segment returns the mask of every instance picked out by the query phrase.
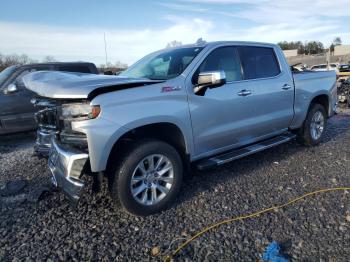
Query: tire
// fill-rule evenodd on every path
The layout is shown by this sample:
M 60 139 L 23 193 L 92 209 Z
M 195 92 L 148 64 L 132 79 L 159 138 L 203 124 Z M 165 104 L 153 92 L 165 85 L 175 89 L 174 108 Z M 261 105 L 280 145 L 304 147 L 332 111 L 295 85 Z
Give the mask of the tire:
M 112 199 L 117 205 L 121 205 L 130 213 L 139 216 L 145 216 L 157 213 L 169 206 L 175 199 L 180 189 L 183 177 L 183 167 L 180 155 L 172 146 L 164 142 L 157 140 L 142 140 L 136 142 L 129 148 L 120 162 L 115 167 L 112 173 L 111 192 Z M 152 164 L 148 163 L 153 163 L 154 168 L 159 164 L 159 169 L 152 169 Z
M 308 112 L 305 120 L 302 127 L 298 130 L 297 138 L 300 143 L 306 146 L 314 146 L 319 144 L 322 139 L 323 136 L 327 125 L 327 115 L 325 109 L 322 105 L 318 104 L 312 104 Z M 313 131 L 314 128 L 315 130 L 315 124 L 316 124 L 316 128 L 320 133 Z M 318 117 L 321 118 L 320 121 L 316 121 L 316 123 L 314 121 L 318 119 Z M 322 118 L 323 120 L 323 126 L 322 123 Z

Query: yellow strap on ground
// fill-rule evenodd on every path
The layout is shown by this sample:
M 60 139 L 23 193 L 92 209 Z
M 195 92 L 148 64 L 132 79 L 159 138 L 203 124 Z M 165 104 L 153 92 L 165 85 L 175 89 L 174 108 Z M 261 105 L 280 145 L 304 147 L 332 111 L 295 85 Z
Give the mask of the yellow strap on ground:
M 262 214 L 270 212 L 276 209 L 284 208 L 285 207 L 295 203 L 305 198 L 322 193 L 334 191 L 341 191 L 350 190 L 350 187 L 338 187 L 336 188 L 330 188 L 322 189 L 315 191 L 307 193 L 299 197 L 293 199 L 283 204 L 278 205 L 270 207 L 254 213 L 240 216 L 227 219 L 207 227 L 197 233 L 180 245 L 177 248 L 171 255 L 167 255 L 164 259 L 164 262 L 172 261 L 172 257 L 176 256 L 180 251 L 194 240 L 196 239 L 205 233 L 212 229 L 214 229 L 224 224 L 246 219 L 256 217 Z

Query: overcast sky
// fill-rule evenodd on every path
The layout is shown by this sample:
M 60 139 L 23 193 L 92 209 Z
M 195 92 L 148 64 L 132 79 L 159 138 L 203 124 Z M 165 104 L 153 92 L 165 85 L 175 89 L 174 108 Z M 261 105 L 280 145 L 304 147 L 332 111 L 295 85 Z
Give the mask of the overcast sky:
M 0 54 L 26 54 L 33 58 L 41 60 L 44 56 L 50 55 L 61 61 L 90 61 L 99 64 L 104 63 L 105 59 L 103 34 L 106 33 L 108 57 L 109 62 L 121 61 L 129 65 L 148 53 L 165 47 L 167 43 L 173 40 L 180 41 L 185 44 L 194 42 L 201 37 L 207 41 L 226 40 L 246 40 L 272 42 L 298 40 L 318 40 L 323 42 L 325 46 L 329 45 L 335 36 L 340 36 L 345 44 L 350 44 L 350 0 L 314 0 L 310 1 L 300 0 L 178 0 L 171 1 L 153 0 L 130 0 L 126 1 L 106 0 L 101 1 L 85 0 L 61 0 L 57 1 L 39 0 L 0 1 Z

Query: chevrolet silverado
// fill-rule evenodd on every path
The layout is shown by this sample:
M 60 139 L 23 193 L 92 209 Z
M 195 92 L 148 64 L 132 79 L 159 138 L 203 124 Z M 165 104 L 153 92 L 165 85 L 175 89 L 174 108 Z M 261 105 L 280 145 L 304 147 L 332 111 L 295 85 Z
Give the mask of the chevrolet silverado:
M 48 164 L 51 170 L 53 183 L 64 191 L 74 202 L 78 200 L 86 183 L 84 176 L 91 175 L 99 182 L 103 176 L 107 177 L 112 199 L 131 213 L 137 215 L 149 215 L 160 211 L 173 202 L 180 189 L 181 184 L 192 168 L 202 170 L 214 167 L 297 138 L 303 145 L 314 146 L 320 143 L 326 127 L 327 119 L 335 113 L 337 102 L 336 71 L 318 72 L 292 72 L 280 48 L 273 44 L 249 42 L 212 42 L 161 50 L 148 55 L 117 76 L 67 74 L 59 72 L 38 72 L 27 75 L 24 79 L 27 88 L 37 93 L 36 104 L 40 109 L 38 137 L 42 135 L 51 140 Z

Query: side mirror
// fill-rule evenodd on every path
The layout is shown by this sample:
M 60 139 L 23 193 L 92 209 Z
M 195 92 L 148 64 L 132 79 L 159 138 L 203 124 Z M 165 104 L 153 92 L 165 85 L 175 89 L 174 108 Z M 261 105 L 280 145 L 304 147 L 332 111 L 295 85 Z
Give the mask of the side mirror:
M 205 86 L 211 88 L 215 88 L 223 85 L 226 83 L 226 79 L 225 72 L 223 71 L 214 71 L 212 72 L 203 72 L 199 74 L 198 79 L 197 86 Z
M 205 92 L 207 88 L 216 88 L 226 84 L 226 76 L 224 71 L 212 71 L 210 72 L 203 72 L 198 75 L 198 78 L 197 83 L 194 88 L 194 92 L 197 94 L 204 95 Z
M 16 85 L 17 84 L 11 84 L 7 86 L 4 90 L 4 94 L 9 94 L 14 93 L 18 91 L 18 89 Z

